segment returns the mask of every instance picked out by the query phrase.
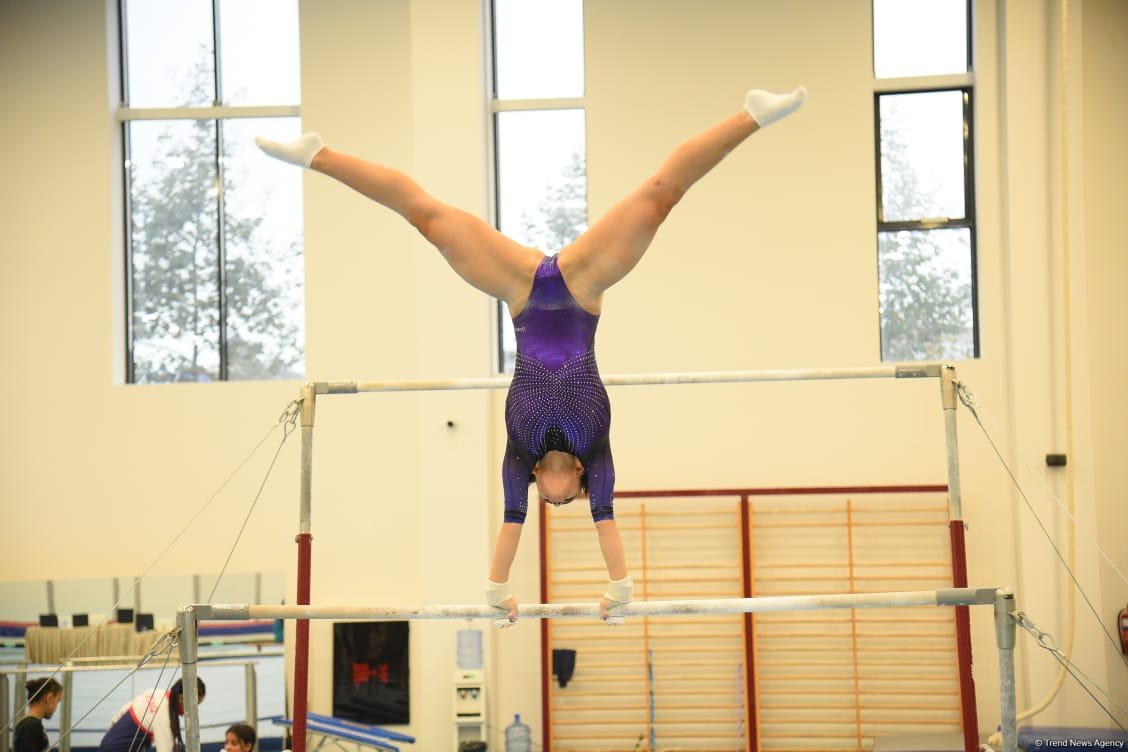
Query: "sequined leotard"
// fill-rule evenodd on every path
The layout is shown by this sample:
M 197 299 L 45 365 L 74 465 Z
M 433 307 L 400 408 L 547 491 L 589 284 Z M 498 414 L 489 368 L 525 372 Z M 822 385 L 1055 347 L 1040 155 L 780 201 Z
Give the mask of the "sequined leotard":
M 538 265 L 527 307 L 514 319 L 517 347 L 514 375 L 507 396 L 505 415 L 508 441 L 502 469 L 505 504 L 505 521 L 524 523 L 532 468 L 550 449 L 575 454 L 583 463 L 587 476 L 591 513 L 594 521 L 611 519 L 615 473 L 609 444 L 610 402 L 598 371 L 593 346 L 599 317 L 582 309 L 566 286 L 554 256 L 548 256 Z

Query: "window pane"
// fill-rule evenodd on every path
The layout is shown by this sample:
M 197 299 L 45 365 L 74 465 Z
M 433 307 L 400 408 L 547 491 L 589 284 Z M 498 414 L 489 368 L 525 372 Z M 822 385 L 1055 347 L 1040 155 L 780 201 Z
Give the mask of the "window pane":
M 135 108 L 211 105 L 215 100 L 212 10 L 211 3 L 198 0 L 128 0 L 125 11 L 127 52 L 126 71 L 129 98 L 128 105 Z
M 275 160 L 265 160 L 253 142 L 256 134 L 277 140 L 289 140 L 301 134 L 298 118 L 233 120 L 224 122 L 225 243 L 227 280 L 227 333 L 228 379 L 302 378 L 304 371 L 304 338 L 302 172 Z
M 581 109 L 501 112 L 497 118 L 499 230 L 520 242 L 537 247 L 546 252 L 555 252 L 586 230 L 586 186 L 584 113 Z
M 902 361 L 975 358 L 974 315 L 972 292 L 972 262 L 970 229 L 966 228 L 892 232 L 879 233 L 880 310 L 882 361 Z
M 584 62 L 583 57 L 583 0 L 494 0 L 494 51 L 497 97 L 503 99 L 579 97 L 583 95 Z
M 965 73 L 970 69 L 968 49 L 968 13 L 967 0 L 873 0 L 873 18 L 874 68 L 876 77 L 885 78 Z
M 131 337 L 135 382 L 212 380 L 218 377 L 219 318 L 215 130 L 215 121 L 136 121 L 128 124 L 130 147 L 129 161 L 130 233 L 133 308 Z
M 223 99 L 225 104 L 242 106 L 298 104 L 300 99 L 299 37 L 297 0 L 222 0 L 220 7 L 220 59 Z
M 943 218 L 961 219 L 966 216 L 965 190 L 964 107 L 965 93 L 959 90 L 922 93 L 882 95 L 880 99 L 882 222 Z
M 574 239 L 587 228 L 586 170 L 586 149 L 583 110 L 537 110 L 498 113 L 496 130 L 498 163 L 498 224 L 501 231 L 519 242 L 536 247 L 547 253 L 555 252 Z M 502 311 L 502 370 L 511 371 L 515 346 L 510 317 Z

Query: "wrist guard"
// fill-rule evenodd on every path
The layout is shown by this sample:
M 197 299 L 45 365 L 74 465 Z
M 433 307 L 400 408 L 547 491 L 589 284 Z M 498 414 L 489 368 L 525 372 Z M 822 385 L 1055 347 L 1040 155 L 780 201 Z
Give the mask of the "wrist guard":
M 487 579 L 485 590 L 486 600 L 488 605 L 500 608 L 505 608 L 504 603 L 510 599 L 512 595 L 508 582 L 502 583 L 497 583 Z
M 633 581 L 629 575 L 620 580 L 609 580 L 608 589 L 603 595 L 604 598 L 617 604 L 626 604 L 631 602 L 633 598 Z

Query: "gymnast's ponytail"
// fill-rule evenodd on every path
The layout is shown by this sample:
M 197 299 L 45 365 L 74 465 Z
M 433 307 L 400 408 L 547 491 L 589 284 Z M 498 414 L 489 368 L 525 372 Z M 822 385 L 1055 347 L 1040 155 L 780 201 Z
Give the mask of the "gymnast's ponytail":
M 185 746 L 181 734 L 180 722 L 181 704 L 183 693 L 183 679 L 175 681 L 170 691 L 168 708 L 174 748 L 173 752 L 183 752 Z M 202 679 L 197 676 L 197 685 L 198 701 L 202 701 L 206 694 L 206 687 Z

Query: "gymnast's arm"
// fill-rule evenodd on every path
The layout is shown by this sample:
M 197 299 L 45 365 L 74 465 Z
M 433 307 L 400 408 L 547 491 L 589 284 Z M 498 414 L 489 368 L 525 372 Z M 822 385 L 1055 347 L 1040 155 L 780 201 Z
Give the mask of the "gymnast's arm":
M 586 459 L 585 464 L 588 480 L 588 491 L 592 517 L 596 528 L 600 549 L 608 571 L 609 579 L 608 590 L 600 600 L 600 617 L 606 620 L 609 615 L 608 608 L 616 604 L 630 603 L 633 596 L 633 584 L 629 574 L 623 542 L 616 522 L 613 516 L 613 501 L 615 477 L 614 463 L 609 442 L 605 442 L 594 454 Z
M 605 519 L 595 523 L 601 552 L 607 567 L 609 579 L 614 580 L 620 580 L 628 576 L 628 570 L 626 562 L 625 550 L 617 524 L 614 519 Z
M 508 442 L 502 465 L 502 481 L 505 504 L 504 520 L 495 543 L 486 589 L 487 603 L 492 606 L 506 609 L 509 622 L 517 620 L 517 602 L 510 592 L 508 582 L 511 567 L 514 561 L 527 511 L 530 471 L 529 467 L 512 442 Z
M 506 592 L 511 567 L 515 557 L 519 542 L 523 524 L 514 522 L 503 522 L 494 546 L 488 586 L 493 584 L 506 585 Z M 511 623 L 517 619 L 517 603 L 515 597 L 504 598 L 495 603 L 491 595 L 490 604 L 508 609 L 507 617 Z
M 595 523 L 601 551 L 608 570 L 609 579 L 608 590 L 600 599 L 599 606 L 600 618 L 606 620 L 610 614 L 608 610 L 611 606 L 628 603 L 632 600 L 633 586 L 627 567 L 624 547 L 616 521 L 612 519 L 605 519 Z

